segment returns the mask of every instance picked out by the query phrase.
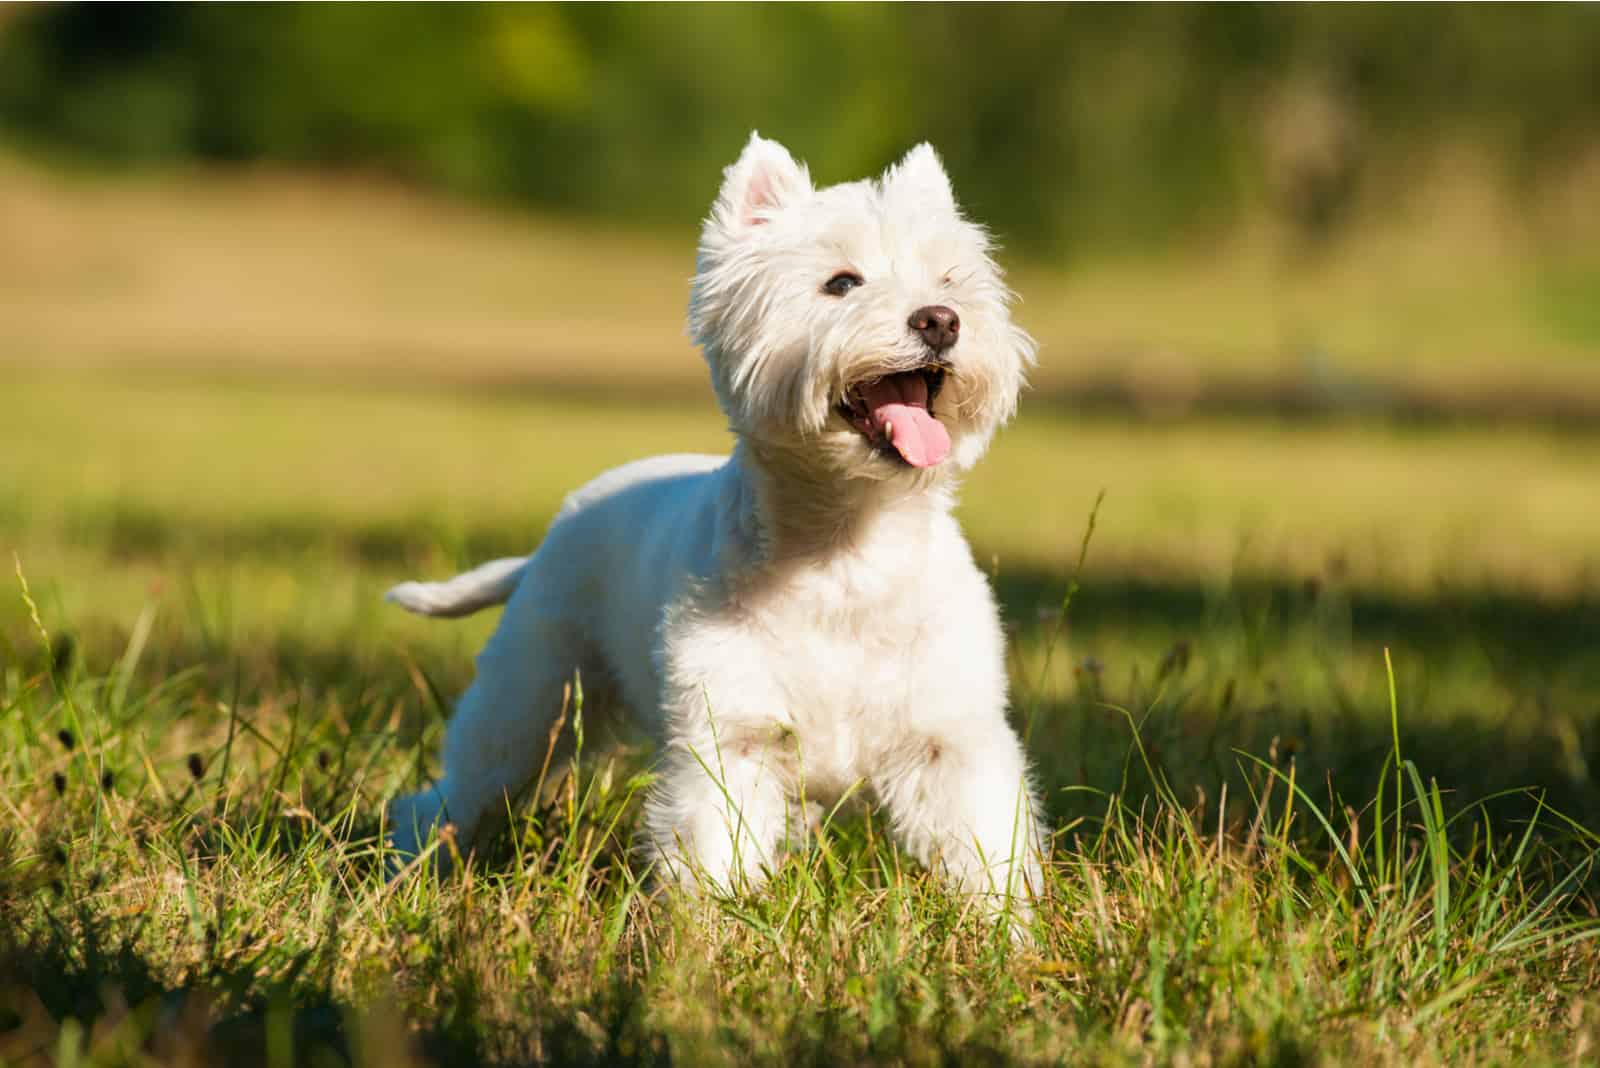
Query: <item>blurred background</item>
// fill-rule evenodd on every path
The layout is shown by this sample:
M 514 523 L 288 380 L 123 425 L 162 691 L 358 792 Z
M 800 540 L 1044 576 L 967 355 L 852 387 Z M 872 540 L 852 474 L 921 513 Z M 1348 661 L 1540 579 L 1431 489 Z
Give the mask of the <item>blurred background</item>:
M 432 627 L 381 609 L 386 584 L 532 546 L 564 492 L 607 466 L 653 452 L 727 447 L 683 320 L 697 228 L 721 176 L 753 128 L 786 143 L 822 183 L 870 176 L 922 139 L 939 148 L 968 212 L 994 229 L 1042 360 L 1019 418 L 966 485 L 961 513 L 1017 632 L 1017 690 L 1051 783 L 1113 786 L 1133 709 L 1177 782 L 1211 783 L 1230 772 L 1232 746 L 1271 747 L 1346 775 L 1375 774 L 1389 735 L 1382 649 L 1393 649 L 1407 731 L 1463 789 L 1540 784 L 1579 812 L 1600 811 L 1590 771 L 1600 740 L 1600 7 L 1558 6 L 210 6 L 0 6 L 0 542 L 16 548 L 55 634 L 72 637 L 93 669 L 137 644 L 145 671 L 241 672 L 264 695 L 282 680 L 406 679 L 411 656 L 449 693 L 491 621 Z M 18 665 L 37 655 L 24 607 L 4 598 L 0 651 Z M 1075 602 L 1058 618 L 1092 504 L 1106 491 Z

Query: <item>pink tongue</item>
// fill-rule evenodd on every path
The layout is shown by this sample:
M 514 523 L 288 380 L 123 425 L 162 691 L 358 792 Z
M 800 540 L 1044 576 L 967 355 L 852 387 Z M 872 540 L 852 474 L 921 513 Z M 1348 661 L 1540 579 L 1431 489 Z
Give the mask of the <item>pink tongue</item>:
M 938 465 L 950 452 L 950 441 L 947 431 L 927 410 L 927 386 L 922 376 L 914 373 L 893 375 L 861 388 L 862 397 L 870 411 L 874 428 L 888 436 L 891 443 L 906 462 L 920 468 Z

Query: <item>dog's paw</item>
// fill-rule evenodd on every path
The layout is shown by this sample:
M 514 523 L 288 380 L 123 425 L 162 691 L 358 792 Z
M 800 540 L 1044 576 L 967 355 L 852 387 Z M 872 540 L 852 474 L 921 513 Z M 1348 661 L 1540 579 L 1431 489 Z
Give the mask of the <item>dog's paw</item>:
M 389 808 L 386 860 L 386 866 L 392 879 L 409 868 L 427 849 L 435 837 L 439 838 L 439 847 L 433 851 L 434 867 L 442 873 L 450 862 L 451 852 L 447 834 L 453 836 L 453 825 L 448 823 L 443 800 L 436 789 L 431 788 L 419 793 L 396 799 Z

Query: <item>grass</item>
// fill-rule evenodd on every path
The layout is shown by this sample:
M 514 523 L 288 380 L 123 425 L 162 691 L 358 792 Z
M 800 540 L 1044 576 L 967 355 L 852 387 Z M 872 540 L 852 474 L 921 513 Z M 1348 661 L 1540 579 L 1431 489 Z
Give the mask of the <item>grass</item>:
M 1045 707 L 1031 744 L 1059 814 L 1055 852 L 1029 946 L 1019 948 L 895 854 L 868 810 L 853 812 L 783 867 L 760 895 L 700 902 L 653 894 L 626 856 L 649 766 L 638 755 L 579 752 L 552 803 L 522 815 L 463 879 L 385 881 L 377 835 L 382 800 L 411 781 L 438 731 L 438 701 L 427 670 L 400 657 L 381 671 L 248 659 L 237 650 L 181 671 L 149 670 L 150 632 L 141 619 L 109 670 L 89 670 L 29 615 L 35 642 L 6 668 L 0 719 L 3 838 L 0 1055 L 8 1063 L 666 1063 L 1073 1061 L 1528 1063 L 1582 1055 L 1595 1042 L 1596 934 L 1590 891 L 1596 836 L 1530 800 L 1526 819 L 1498 822 L 1488 808 L 1449 800 L 1402 749 L 1398 704 L 1390 690 L 1390 740 L 1373 793 L 1352 796 L 1307 775 L 1282 744 L 1257 757 L 1234 752 L 1228 793 L 1186 798 L 1158 755 L 1149 721 L 1162 699 L 1132 710 L 1093 692 L 1020 694 L 1021 703 Z M 1098 711 L 1110 717 L 1081 750 L 1123 754 L 1105 788 L 1067 784 L 1059 730 Z
M 686 406 L 568 398 L 558 391 L 503 395 L 285 382 L 199 382 L 161 377 L 34 373 L 12 377 L 6 448 L 0 455 L 0 521 L 18 536 L 36 530 L 45 545 L 76 545 L 138 559 L 174 554 L 193 564 L 196 548 L 227 536 L 258 558 L 313 548 L 434 568 L 463 563 L 487 551 L 525 550 L 569 489 L 610 466 L 657 451 L 725 451 L 728 438 L 709 400 Z M 1592 506 L 1593 440 L 1588 434 L 1450 427 L 1418 430 L 1379 424 L 1211 420 L 1156 424 L 1071 416 L 1035 404 L 1000 440 L 964 493 L 963 519 L 981 549 L 1006 565 L 1060 571 L 1073 549 L 1070 531 L 1101 486 L 1112 494 L 1097 560 L 1119 571 L 1189 578 L 1238 571 L 1308 578 L 1330 574 L 1364 587 L 1428 591 L 1441 581 L 1565 597 L 1597 590 L 1600 573 Z M 452 560 L 425 559 L 440 539 L 458 543 Z
M 647 450 L 718 447 L 723 432 L 706 410 L 415 392 L 42 374 L 15 379 L 0 463 L 0 528 L 20 557 L 38 619 L 16 589 L 0 613 L 5 665 L 0 687 L 0 1057 L 8 1063 L 517 1063 L 962 1061 L 1524 1063 L 1581 1056 L 1596 1039 L 1592 860 L 1600 798 L 1589 770 L 1598 723 L 1584 448 L 1571 434 L 1260 423 L 1136 426 L 1039 414 L 1023 419 L 972 478 L 963 512 L 1014 626 L 1016 705 L 1059 832 L 1032 945 L 1016 949 L 894 852 L 868 808 L 851 808 L 756 897 L 695 903 L 655 895 L 625 858 L 650 765 L 647 750 L 585 751 L 552 804 L 523 814 L 463 881 L 385 883 L 377 838 L 382 801 L 428 775 L 446 707 L 492 619 L 433 625 L 382 610 L 377 595 L 389 581 L 528 545 L 562 493 L 590 472 Z M 1073 604 L 1059 616 L 1095 483 L 1110 488 Z M 1262 543 L 1264 493 L 1295 523 Z M 1499 524 L 1482 540 L 1449 537 L 1472 522 Z M 1436 482 L 1457 468 L 1477 472 L 1470 489 Z
M 0 916 L 0 1064 L 1053 1063 L 1584 1063 L 1600 1037 L 1594 862 L 1600 818 L 1600 542 L 1591 426 L 1354 418 L 1120 418 L 1057 405 L 1079 369 L 1056 363 L 964 488 L 961 515 L 1011 628 L 1013 703 L 1057 830 L 1045 893 L 1026 945 L 1014 945 L 895 852 L 869 806 L 848 806 L 756 896 L 696 901 L 656 894 L 628 855 L 652 753 L 591 738 L 543 804 L 521 812 L 461 880 L 385 882 L 379 844 L 384 800 L 430 776 L 442 723 L 493 620 L 419 621 L 381 605 L 387 584 L 531 546 L 564 493 L 607 466 L 657 451 L 723 449 L 727 440 L 679 329 L 684 244 L 465 210 L 385 190 L 283 179 L 62 181 L 7 164 L 0 193 L 14 255 L 0 259 L 5 417 L 0 426 Z M 1381 338 L 1406 349 L 1405 370 L 1451 397 L 1494 397 L 1497 370 L 1464 337 L 1525 342 L 1528 375 L 1576 397 L 1587 387 L 1580 254 L 1559 275 L 1559 337 L 1528 316 L 1542 250 L 1498 243 L 1478 261 L 1447 242 L 1408 250 L 1415 262 L 1465 264 L 1403 285 L 1380 269 L 1394 237 L 1365 236 L 1280 294 L 1294 321 L 1325 324 L 1354 308 L 1336 347 L 1361 375 L 1382 370 Z M 1270 261 L 1240 254 L 1224 269 L 1112 265 L 1018 278 L 1049 353 L 1195 351 L 1234 340 L 1223 370 L 1267 382 L 1282 355 L 1250 274 Z M 1138 355 L 1128 372 L 1168 398 L 1188 366 Z M 1077 566 L 1086 515 L 1105 490 L 1086 564 Z M 1130 312 L 1136 295 L 1173 309 L 1160 324 Z M 596 393 L 594 367 L 634 388 Z

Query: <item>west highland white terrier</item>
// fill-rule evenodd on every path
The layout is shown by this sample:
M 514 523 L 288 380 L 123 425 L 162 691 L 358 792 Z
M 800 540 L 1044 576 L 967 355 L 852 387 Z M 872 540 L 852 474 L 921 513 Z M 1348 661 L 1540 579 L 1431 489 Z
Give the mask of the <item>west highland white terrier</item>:
M 731 891 L 760 883 L 813 807 L 861 786 L 884 808 L 903 848 L 964 891 L 1022 908 L 1039 886 L 1042 835 L 1023 751 L 1008 721 L 1003 635 L 992 593 L 951 513 L 956 483 L 1014 411 L 1035 344 L 1009 317 L 1010 298 L 984 230 L 963 218 L 934 149 L 921 144 L 878 178 L 818 189 L 782 145 L 754 134 L 725 178 L 702 234 L 688 317 L 736 442 L 730 457 L 672 455 L 637 461 L 601 475 L 568 498 L 532 557 L 496 561 L 442 583 L 402 583 L 387 596 L 418 614 L 453 617 L 506 601 L 506 610 L 446 731 L 442 776 L 432 788 L 394 802 L 389 819 L 395 850 L 413 857 L 446 822 L 468 846 L 525 789 L 545 759 L 566 684 L 579 672 L 589 691 L 600 681 L 660 743 L 659 777 L 646 798 L 644 837 L 651 856 L 672 879 Z

